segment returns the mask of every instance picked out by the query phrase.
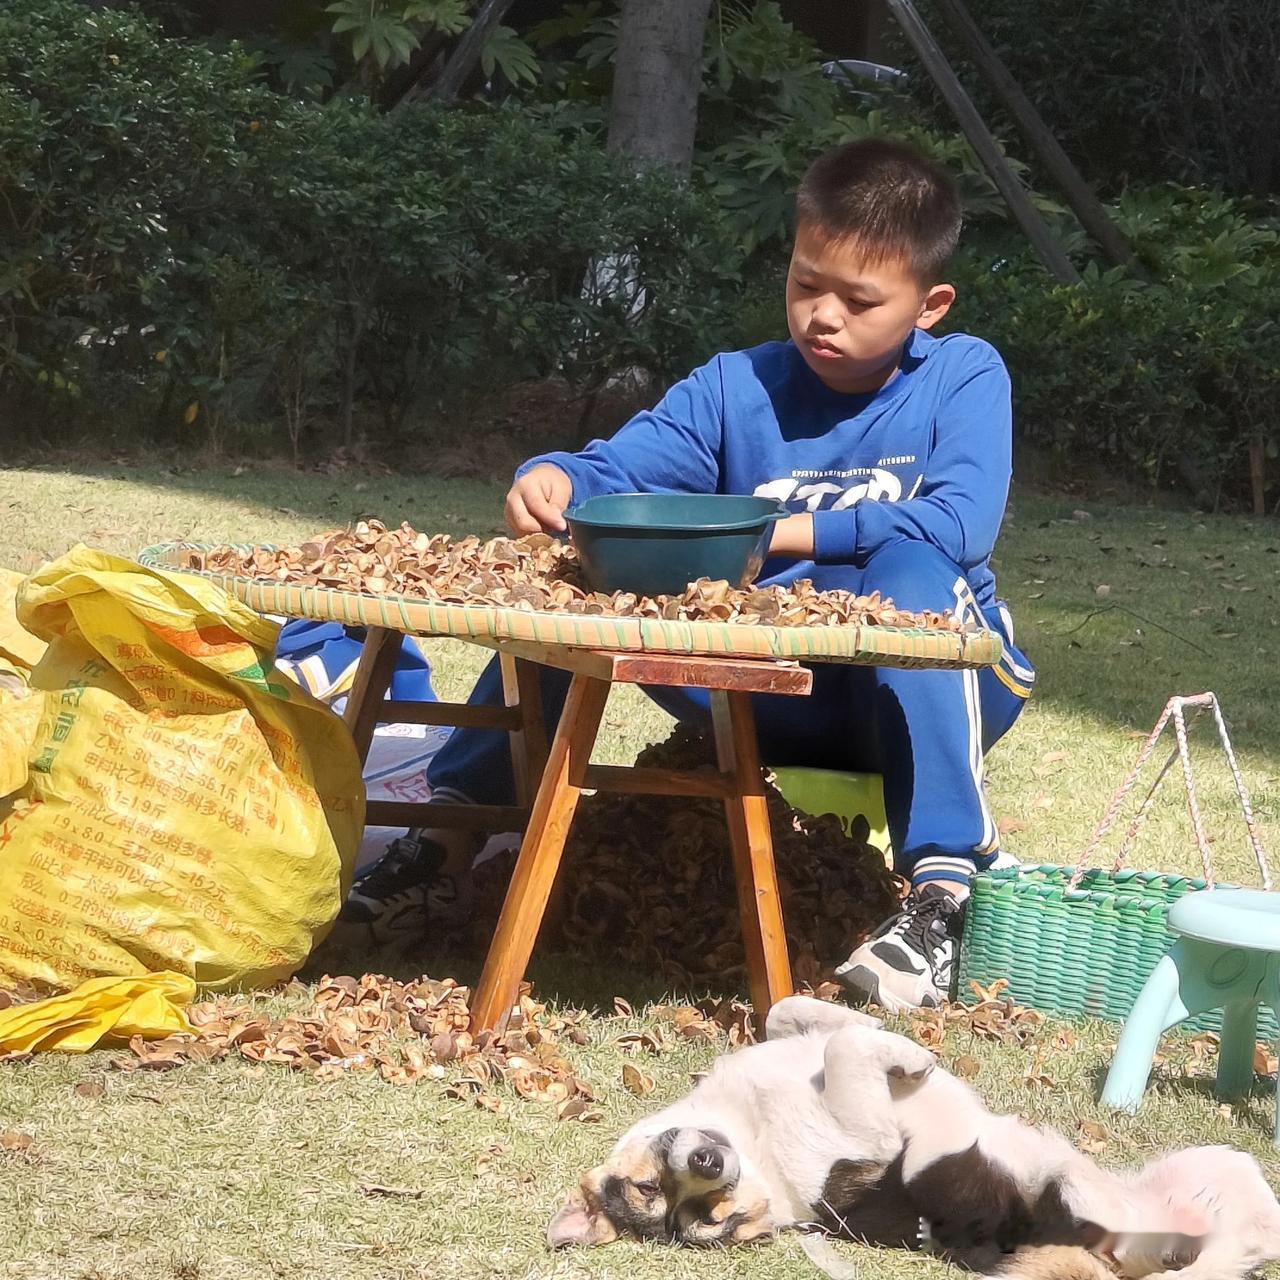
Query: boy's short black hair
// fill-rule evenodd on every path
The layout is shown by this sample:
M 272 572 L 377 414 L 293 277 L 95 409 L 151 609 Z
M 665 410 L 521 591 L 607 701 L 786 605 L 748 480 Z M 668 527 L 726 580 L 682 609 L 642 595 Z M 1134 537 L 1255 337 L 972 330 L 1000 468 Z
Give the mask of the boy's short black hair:
M 821 155 L 806 171 L 796 194 L 796 220 L 840 242 L 854 243 L 874 263 L 899 258 L 922 284 L 937 283 L 958 241 L 963 210 L 956 185 L 945 171 L 903 143 L 877 138 L 848 142 Z

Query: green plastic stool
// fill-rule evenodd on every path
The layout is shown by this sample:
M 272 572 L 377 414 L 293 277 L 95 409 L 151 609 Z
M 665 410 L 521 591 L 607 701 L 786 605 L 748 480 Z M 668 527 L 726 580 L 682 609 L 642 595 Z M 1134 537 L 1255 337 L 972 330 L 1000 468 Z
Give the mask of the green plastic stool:
M 1280 892 L 1220 888 L 1188 894 L 1172 905 L 1167 918 L 1170 930 L 1180 935 L 1149 977 L 1126 1020 L 1102 1094 L 1104 1105 L 1136 1112 L 1148 1082 L 1155 1052 L 1163 1032 L 1188 1018 L 1221 1007 L 1223 1015 L 1216 1088 L 1220 1096 L 1237 1096 L 1246 1092 L 1252 1081 L 1258 1006 L 1266 1003 L 1280 1019 Z M 1280 1095 L 1279 1091 L 1275 1145 L 1280 1149 Z
M 882 779 L 879 774 L 845 772 L 812 768 L 793 767 L 773 770 L 779 792 L 790 805 L 810 815 L 834 814 L 841 819 L 847 831 L 853 820 L 860 815 L 865 818 L 870 828 L 869 842 L 887 856 L 892 851 L 884 805 Z

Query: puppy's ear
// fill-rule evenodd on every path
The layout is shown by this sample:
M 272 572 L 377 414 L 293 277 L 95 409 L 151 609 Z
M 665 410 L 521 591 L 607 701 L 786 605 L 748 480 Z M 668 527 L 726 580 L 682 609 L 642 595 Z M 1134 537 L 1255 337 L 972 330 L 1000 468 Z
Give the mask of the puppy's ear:
M 606 1244 L 618 1238 L 618 1232 L 608 1218 L 598 1211 L 591 1209 L 580 1192 L 573 1192 L 552 1219 L 547 1232 L 548 1245 L 554 1249 L 572 1246 L 596 1246 Z

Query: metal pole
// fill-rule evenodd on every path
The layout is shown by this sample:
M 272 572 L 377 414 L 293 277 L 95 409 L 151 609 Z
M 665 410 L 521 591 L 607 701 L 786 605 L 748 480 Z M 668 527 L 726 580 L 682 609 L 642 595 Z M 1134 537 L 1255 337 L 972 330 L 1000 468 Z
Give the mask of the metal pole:
M 961 84 L 942 50 L 935 40 L 911 0 L 887 0 L 888 6 L 957 119 L 962 130 L 1005 201 L 1019 226 L 1028 237 L 1044 265 L 1060 283 L 1079 283 L 1079 274 L 1037 210 L 1008 164 L 993 136 Z
M 1092 236 L 1112 264 L 1126 266 L 1145 276 L 1123 236 L 1059 143 L 1057 139 L 988 41 L 962 0 L 934 0 L 952 27 L 965 43 L 975 64 L 1001 99 L 1054 182 L 1060 187 L 1085 230 Z
M 493 30 L 501 21 L 514 0 L 484 0 L 470 27 L 465 32 L 445 64 L 440 76 L 428 90 L 426 96 L 447 103 L 455 98 L 479 61 L 485 44 Z

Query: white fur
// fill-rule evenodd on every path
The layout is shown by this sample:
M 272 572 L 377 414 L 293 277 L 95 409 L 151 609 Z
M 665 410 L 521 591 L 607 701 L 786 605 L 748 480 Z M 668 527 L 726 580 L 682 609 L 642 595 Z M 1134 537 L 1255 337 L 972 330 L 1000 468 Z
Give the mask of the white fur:
M 638 1123 L 619 1140 L 617 1148 L 675 1127 L 713 1128 L 723 1131 L 741 1160 L 740 1187 L 767 1197 L 775 1229 L 805 1221 L 820 1197 L 831 1166 L 841 1159 L 890 1163 L 906 1147 L 903 1175 L 907 1183 L 939 1158 L 978 1146 L 983 1155 L 1010 1175 L 1029 1204 L 1056 1181 L 1072 1213 L 1111 1232 L 1107 1244 L 1122 1275 L 1167 1280 L 1231 1280 L 1280 1255 L 1280 1206 L 1253 1159 L 1226 1147 L 1197 1148 L 1165 1156 L 1135 1171 L 1103 1170 L 1055 1131 L 1033 1127 L 1014 1117 L 992 1115 L 972 1088 L 935 1065 L 934 1055 L 911 1040 L 882 1030 L 879 1021 L 845 1008 L 802 996 L 779 1001 L 767 1018 L 767 1042 L 718 1059 L 702 1082 L 684 1099 Z M 1150 1236 L 1164 1234 L 1202 1236 L 1199 1257 L 1181 1271 L 1160 1272 L 1160 1244 Z

